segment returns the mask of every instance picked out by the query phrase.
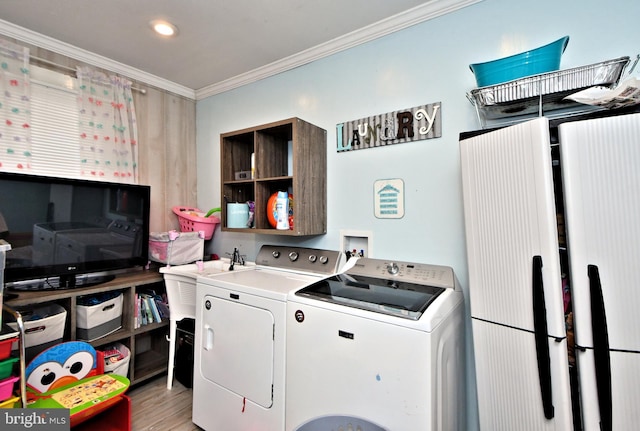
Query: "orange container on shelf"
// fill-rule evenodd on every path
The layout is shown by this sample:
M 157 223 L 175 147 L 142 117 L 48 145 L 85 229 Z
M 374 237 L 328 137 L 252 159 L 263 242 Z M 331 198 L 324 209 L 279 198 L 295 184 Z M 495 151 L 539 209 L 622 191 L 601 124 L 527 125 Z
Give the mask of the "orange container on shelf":
M 179 217 L 180 229 L 183 232 L 196 232 L 203 231 L 205 240 L 210 240 L 213 236 L 216 226 L 220 223 L 220 219 L 216 216 L 205 217 L 205 213 L 196 208 L 178 206 L 173 207 L 173 212 Z

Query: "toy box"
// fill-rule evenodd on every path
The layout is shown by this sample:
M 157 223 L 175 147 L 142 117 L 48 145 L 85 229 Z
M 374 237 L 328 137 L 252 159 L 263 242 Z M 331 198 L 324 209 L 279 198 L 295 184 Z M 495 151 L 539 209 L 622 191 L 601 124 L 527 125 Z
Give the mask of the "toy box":
M 78 297 L 77 314 L 76 337 L 79 340 L 92 341 L 114 332 L 122 327 L 123 293 L 116 291 L 87 296 Z
M 179 232 L 173 231 L 158 233 L 150 232 L 149 247 L 149 259 L 158 262 L 170 265 L 181 265 L 195 262 L 203 259 L 204 251 L 204 235 L 200 232 Z

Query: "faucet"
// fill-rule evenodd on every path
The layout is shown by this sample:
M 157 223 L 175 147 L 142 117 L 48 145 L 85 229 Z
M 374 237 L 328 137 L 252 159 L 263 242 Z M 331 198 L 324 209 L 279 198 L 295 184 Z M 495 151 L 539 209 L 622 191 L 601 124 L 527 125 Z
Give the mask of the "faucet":
M 234 270 L 234 266 L 236 263 L 242 265 L 244 265 L 245 262 L 243 256 L 240 255 L 239 252 L 238 248 L 234 248 L 234 250 L 231 256 L 230 262 L 229 271 L 233 271 Z

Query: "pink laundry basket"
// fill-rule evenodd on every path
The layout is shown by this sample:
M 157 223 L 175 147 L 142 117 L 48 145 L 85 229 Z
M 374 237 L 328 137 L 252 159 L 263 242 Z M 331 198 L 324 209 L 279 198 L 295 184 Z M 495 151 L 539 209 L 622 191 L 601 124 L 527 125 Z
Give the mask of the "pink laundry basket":
M 174 206 L 172 210 L 179 217 L 180 229 L 183 232 L 194 232 L 203 231 L 205 240 L 210 240 L 213 236 L 216 226 L 220 223 L 220 219 L 215 216 L 204 217 L 204 212 L 196 208 L 178 206 Z

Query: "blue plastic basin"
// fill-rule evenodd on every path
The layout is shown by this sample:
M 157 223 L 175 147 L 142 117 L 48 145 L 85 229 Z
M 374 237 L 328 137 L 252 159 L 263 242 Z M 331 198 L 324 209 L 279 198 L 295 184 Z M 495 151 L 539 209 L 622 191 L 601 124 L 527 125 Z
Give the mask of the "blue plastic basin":
M 559 69 L 561 57 L 569 41 L 569 35 L 541 47 L 528 51 L 491 61 L 487 62 L 471 64 L 469 67 L 475 76 L 478 87 L 490 86 L 532 75 L 554 71 Z

